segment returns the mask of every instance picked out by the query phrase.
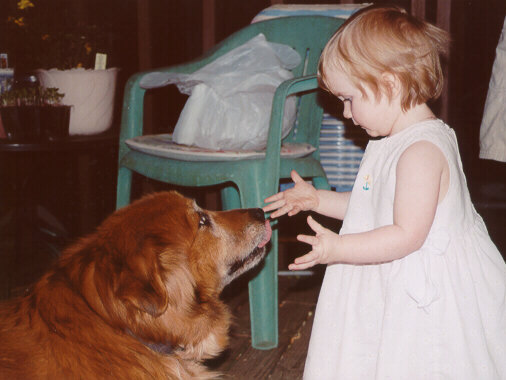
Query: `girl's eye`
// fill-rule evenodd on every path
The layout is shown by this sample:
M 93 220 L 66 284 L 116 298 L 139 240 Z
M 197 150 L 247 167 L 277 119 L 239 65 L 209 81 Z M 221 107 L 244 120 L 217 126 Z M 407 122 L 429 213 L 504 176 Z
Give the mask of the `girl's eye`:
M 208 215 L 202 212 L 199 212 L 199 229 L 200 227 L 209 226 L 210 224 L 210 219 Z

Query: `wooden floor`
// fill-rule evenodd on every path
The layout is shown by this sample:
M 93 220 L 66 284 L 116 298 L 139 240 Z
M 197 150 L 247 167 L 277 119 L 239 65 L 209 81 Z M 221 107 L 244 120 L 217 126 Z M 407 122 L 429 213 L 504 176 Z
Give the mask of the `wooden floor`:
M 268 350 L 256 350 L 251 347 L 251 340 L 249 310 L 247 288 L 247 283 L 243 280 L 230 284 L 223 294 L 223 299 L 230 307 L 235 318 L 230 335 L 230 347 L 218 358 L 208 363 L 210 368 L 222 373 L 224 379 L 301 379 L 317 300 L 322 279 L 322 274 L 318 272 L 311 276 L 279 276 L 279 344 L 276 349 Z

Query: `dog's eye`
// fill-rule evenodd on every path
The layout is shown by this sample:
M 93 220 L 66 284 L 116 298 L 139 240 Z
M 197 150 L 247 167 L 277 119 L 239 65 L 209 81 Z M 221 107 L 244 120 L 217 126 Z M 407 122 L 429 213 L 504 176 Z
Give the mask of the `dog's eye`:
M 205 226 L 209 226 L 210 224 L 210 219 L 208 215 L 202 212 L 199 212 L 199 228 Z

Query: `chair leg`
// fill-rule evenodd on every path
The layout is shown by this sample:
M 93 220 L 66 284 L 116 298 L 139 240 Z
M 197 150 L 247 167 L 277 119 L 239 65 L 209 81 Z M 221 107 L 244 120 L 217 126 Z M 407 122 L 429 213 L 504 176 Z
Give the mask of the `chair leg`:
M 271 239 L 271 247 L 264 261 L 264 265 L 258 275 L 249 282 L 249 295 L 251 324 L 252 346 L 257 349 L 265 350 L 272 349 L 278 346 L 278 236 L 277 229 L 273 229 L 273 233 Z
M 132 171 L 124 167 L 120 167 L 118 171 L 117 185 L 117 189 L 116 210 L 127 205 L 130 203 L 131 189 L 132 175 Z
M 227 186 L 221 189 L 221 196 L 222 206 L 224 210 L 236 209 L 241 207 L 241 201 L 240 199 L 238 190 L 233 186 Z
M 257 349 L 267 350 L 277 347 L 278 343 L 278 236 L 277 229 L 273 229 L 270 246 L 270 250 L 264 260 L 262 270 L 248 283 L 250 310 L 252 346 Z M 263 203 L 263 197 L 258 188 L 252 187 L 250 181 L 247 186 L 241 186 L 239 193 L 235 187 L 225 187 L 221 192 L 223 205 L 225 209 L 236 208 L 241 207 L 245 208 L 260 207 Z

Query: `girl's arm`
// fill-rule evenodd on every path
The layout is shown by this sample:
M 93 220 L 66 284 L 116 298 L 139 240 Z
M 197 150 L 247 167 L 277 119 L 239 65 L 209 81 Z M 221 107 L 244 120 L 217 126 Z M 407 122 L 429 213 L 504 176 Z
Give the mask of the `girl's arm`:
M 343 220 L 346 213 L 347 208 L 351 194 L 351 192 L 340 192 L 325 190 L 317 190 L 319 202 L 317 207 L 313 211 L 323 215 L 341 220 Z
M 291 176 L 295 186 L 294 187 L 278 193 L 265 199 L 265 202 L 269 204 L 263 208 L 264 212 L 275 211 L 271 214 L 271 218 L 275 218 L 287 214 L 291 217 L 301 211 L 314 211 L 323 215 L 343 220 L 345 214 L 350 196 L 350 192 L 339 193 L 327 190 L 317 190 L 310 184 L 304 181 L 295 170 L 292 170 Z
M 312 245 L 312 251 L 305 255 L 296 259 L 289 269 L 296 270 L 307 268 L 319 263 L 325 264 L 338 262 L 360 264 L 386 262 L 401 258 L 418 249 L 422 246 L 429 232 L 434 219 L 438 203 L 443 199 L 447 191 L 449 182 L 449 169 L 446 159 L 440 149 L 430 142 L 420 141 L 410 146 L 400 157 L 396 170 L 396 183 L 393 216 L 393 224 L 362 233 L 339 235 L 326 229 L 310 218 L 308 222 L 312 229 L 316 232 L 316 236 L 299 235 L 297 239 Z

